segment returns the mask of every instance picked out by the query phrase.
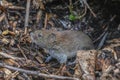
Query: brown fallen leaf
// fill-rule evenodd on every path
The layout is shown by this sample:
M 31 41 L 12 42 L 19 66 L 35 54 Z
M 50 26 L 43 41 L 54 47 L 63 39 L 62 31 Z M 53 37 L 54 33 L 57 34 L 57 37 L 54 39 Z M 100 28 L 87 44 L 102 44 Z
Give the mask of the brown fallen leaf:
M 15 35 L 15 33 L 11 31 L 7 30 L 6 30 L 2 32 L 2 35 L 8 35 L 9 34 L 13 36 Z
M 1 41 L 3 42 L 1 43 L 8 44 L 10 42 L 7 38 L 3 38 Z
M 86 50 L 88 51 L 84 50 L 81 50 L 77 52 L 77 59 L 76 60 L 77 62 L 80 66 L 83 72 L 82 78 L 84 79 L 82 80 L 95 80 L 95 66 L 97 51 L 95 50 Z

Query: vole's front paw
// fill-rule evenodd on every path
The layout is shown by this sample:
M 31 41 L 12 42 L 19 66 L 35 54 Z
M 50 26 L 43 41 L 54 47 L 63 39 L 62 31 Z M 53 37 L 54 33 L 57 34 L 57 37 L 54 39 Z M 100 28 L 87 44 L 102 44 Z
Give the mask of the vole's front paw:
M 61 64 L 68 62 L 67 61 L 67 55 L 63 54 L 59 54 L 57 57 L 58 62 Z
M 50 56 L 49 55 L 45 61 L 45 63 L 51 62 L 49 61 L 52 60 L 52 57 Z

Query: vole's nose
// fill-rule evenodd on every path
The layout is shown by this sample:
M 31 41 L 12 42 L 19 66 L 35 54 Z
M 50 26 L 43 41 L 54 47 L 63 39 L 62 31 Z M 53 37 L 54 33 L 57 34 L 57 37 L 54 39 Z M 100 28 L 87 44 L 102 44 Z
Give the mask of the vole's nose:
M 34 36 L 35 37 L 33 33 L 31 31 L 30 36 L 31 40 L 34 41 L 35 40 Z

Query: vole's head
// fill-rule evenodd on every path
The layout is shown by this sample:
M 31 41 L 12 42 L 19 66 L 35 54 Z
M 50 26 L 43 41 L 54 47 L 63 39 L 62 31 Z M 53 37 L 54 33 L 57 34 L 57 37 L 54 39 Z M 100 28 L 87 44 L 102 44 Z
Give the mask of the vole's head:
M 36 43 L 37 42 L 41 39 L 39 38 L 43 38 L 41 37 L 43 36 L 41 31 L 34 31 L 36 32 L 31 32 L 30 35 L 32 42 Z
M 54 34 L 51 32 L 47 31 L 37 30 L 37 31 L 30 33 L 31 39 L 32 42 L 38 45 L 43 48 L 45 48 L 52 45 L 52 42 L 54 42 L 56 38 L 55 34 Z

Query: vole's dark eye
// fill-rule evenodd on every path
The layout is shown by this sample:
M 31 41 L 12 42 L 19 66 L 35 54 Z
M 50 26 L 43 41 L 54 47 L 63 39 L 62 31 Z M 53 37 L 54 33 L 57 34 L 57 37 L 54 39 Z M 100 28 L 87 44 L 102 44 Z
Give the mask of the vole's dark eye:
M 38 34 L 38 37 L 42 37 L 42 35 L 40 34 Z

